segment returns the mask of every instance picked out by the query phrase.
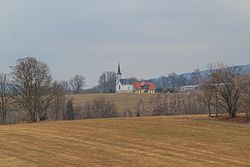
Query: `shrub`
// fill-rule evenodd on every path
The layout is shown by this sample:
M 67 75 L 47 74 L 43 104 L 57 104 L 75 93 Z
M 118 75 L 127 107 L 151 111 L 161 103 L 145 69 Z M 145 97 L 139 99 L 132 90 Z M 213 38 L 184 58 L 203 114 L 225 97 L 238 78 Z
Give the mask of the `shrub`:
M 137 117 L 144 116 L 146 112 L 145 105 L 144 101 L 142 99 L 138 99 L 140 100 L 136 103 L 135 107 L 136 115 Z
M 91 102 L 87 102 L 85 105 L 85 109 L 88 118 L 111 118 L 116 117 L 118 116 L 118 112 L 117 112 L 115 104 L 111 101 L 107 100 L 102 96 L 98 97 Z
M 66 120 L 75 120 L 75 114 L 73 106 L 73 104 L 72 100 L 68 100 L 66 108 Z
M 123 117 L 133 117 L 133 112 L 129 109 L 128 108 L 126 109 L 125 110 L 122 114 Z

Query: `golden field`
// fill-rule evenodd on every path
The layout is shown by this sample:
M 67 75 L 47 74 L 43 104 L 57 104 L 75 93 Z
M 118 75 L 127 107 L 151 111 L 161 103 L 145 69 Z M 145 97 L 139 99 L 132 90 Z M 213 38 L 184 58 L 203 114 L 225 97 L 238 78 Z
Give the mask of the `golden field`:
M 146 103 L 144 104 L 149 104 L 150 98 L 154 97 L 157 95 L 155 94 L 146 94 L 128 93 L 114 94 L 82 94 L 76 95 L 78 94 L 68 95 L 67 98 L 73 99 L 74 104 L 77 105 L 84 106 L 84 104 L 88 101 L 94 100 L 93 99 L 101 96 L 105 97 L 105 99 L 112 101 L 116 106 L 118 111 L 121 112 L 127 109 L 133 110 L 134 109 L 136 104 L 139 100 L 141 98 Z
M 168 117 L 121 118 L 111 119 L 99 119 L 74 121 L 45 122 L 30 124 L 25 124 L 0 126 L 0 166 L 82 166 L 128 166 L 141 167 L 152 166 L 160 167 L 171 166 L 192 166 L 196 167 L 209 166 L 215 166 L 228 167 L 232 166 L 239 167 L 245 167 L 250 166 L 250 124 L 243 124 L 227 123 L 210 120 L 205 116 L 172 116 Z

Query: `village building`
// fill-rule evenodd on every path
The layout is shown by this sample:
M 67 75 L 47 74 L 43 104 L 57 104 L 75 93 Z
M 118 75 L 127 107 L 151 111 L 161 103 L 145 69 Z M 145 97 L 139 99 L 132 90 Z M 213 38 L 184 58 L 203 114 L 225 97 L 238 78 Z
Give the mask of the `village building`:
M 133 85 L 129 80 L 125 79 L 121 79 L 117 82 L 116 87 L 116 93 L 133 93 L 134 90 Z
M 200 89 L 200 85 L 185 85 L 187 86 L 183 86 L 180 88 L 180 92 L 189 92 L 198 91 Z
M 133 93 L 134 89 L 133 88 L 133 83 L 131 83 L 131 81 L 127 79 L 122 79 L 122 75 L 121 71 L 120 64 L 118 64 L 117 80 L 116 87 L 116 93 Z
M 152 82 L 147 82 L 141 81 L 143 82 L 135 82 L 133 85 L 135 94 L 136 93 L 156 93 L 156 87 L 154 83 Z
M 120 64 L 118 64 L 117 80 L 116 85 L 116 93 L 156 93 L 156 87 L 154 83 L 152 82 L 146 82 L 144 81 L 132 83 L 132 81 L 128 79 L 123 79 L 122 75 L 121 70 Z

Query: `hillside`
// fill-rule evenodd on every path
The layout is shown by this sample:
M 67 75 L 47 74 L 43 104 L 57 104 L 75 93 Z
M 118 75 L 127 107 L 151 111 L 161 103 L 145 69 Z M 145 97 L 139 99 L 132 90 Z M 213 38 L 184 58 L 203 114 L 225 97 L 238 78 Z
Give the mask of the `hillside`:
M 181 117 L 153 117 L 137 118 L 109 119 L 89 120 L 66 122 L 45 122 L 34 124 L 26 124 L 7 126 L 0 126 L 0 158 L 1 166 L 101 166 L 144 166 L 142 167 L 151 166 L 195 166 L 199 167 L 204 166 L 246 166 L 250 165 L 250 126 L 228 123 L 224 123 L 208 120 L 206 116 L 183 116 Z
M 250 64 L 246 64 L 248 65 L 239 65 L 234 67 L 238 67 L 243 71 L 241 72 L 246 73 L 250 71 Z M 163 79 L 167 80 L 169 78 L 167 77 L 159 77 L 161 78 L 156 78 L 150 79 L 148 80 L 152 81 L 158 85 L 158 86 L 161 85 L 162 80 L 161 82 L 162 78 Z M 185 73 L 177 74 L 177 76 L 182 76 L 187 80 L 191 80 L 192 76 L 192 73 L 194 72 L 187 72 Z M 209 70 L 203 70 L 201 71 L 200 72 L 201 76 L 205 77 L 208 76 L 209 72 Z

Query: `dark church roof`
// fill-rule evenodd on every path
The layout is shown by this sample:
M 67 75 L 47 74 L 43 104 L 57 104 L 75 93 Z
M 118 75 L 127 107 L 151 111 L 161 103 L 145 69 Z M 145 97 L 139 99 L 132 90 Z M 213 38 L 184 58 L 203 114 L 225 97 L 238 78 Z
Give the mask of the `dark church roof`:
M 122 79 L 118 80 L 120 81 L 122 85 L 132 85 L 133 83 L 128 79 Z
M 117 75 L 122 75 L 121 71 L 120 64 L 118 64 L 118 70 Z

